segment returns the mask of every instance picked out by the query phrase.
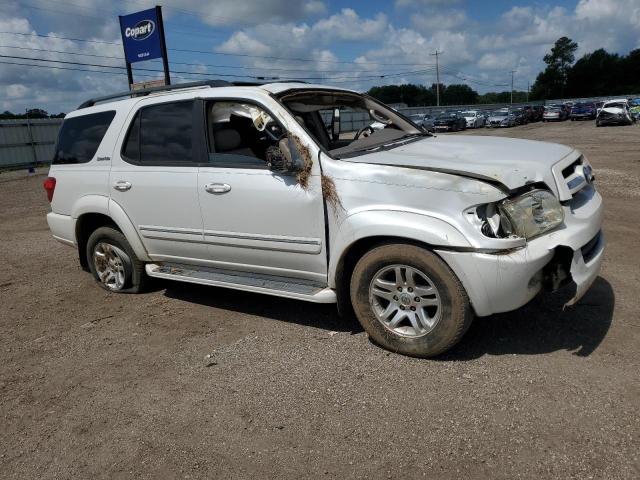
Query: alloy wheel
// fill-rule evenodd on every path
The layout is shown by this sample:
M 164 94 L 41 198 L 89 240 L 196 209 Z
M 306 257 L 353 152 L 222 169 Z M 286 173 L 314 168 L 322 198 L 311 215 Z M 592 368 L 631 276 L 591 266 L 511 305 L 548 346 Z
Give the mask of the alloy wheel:
M 442 304 L 439 292 L 434 283 L 426 274 L 413 267 L 406 265 L 391 265 L 380 270 L 374 275 L 369 288 L 369 302 L 378 321 L 386 328 L 396 334 L 408 337 L 419 337 L 428 334 L 436 325 L 440 319 L 442 312 Z
M 122 290 L 126 281 L 126 269 L 130 262 L 128 255 L 121 248 L 106 242 L 99 242 L 94 246 L 93 257 L 94 266 L 99 281 L 105 285 L 109 290 L 116 291 Z

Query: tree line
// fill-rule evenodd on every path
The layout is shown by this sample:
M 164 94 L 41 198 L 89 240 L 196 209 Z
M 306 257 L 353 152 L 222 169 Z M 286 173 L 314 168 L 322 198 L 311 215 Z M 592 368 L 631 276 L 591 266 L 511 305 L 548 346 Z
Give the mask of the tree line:
M 5 111 L 0 114 L 0 120 L 13 119 L 37 119 L 60 118 L 64 118 L 65 113 L 51 114 L 44 110 L 36 108 L 32 109 L 28 109 L 25 113 L 17 114 L 9 111 Z
M 409 106 L 431 106 L 437 104 L 437 98 L 436 83 L 428 87 L 422 85 L 410 84 L 379 86 L 369 88 L 368 94 L 384 103 L 391 104 L 403 103 Z M 448 85 L 440 84 L 440 105 L 454 105 L 500 103 L 510 103 L 511 91 L 493 92 L 480 94 L 469 86 L 464 84 L 454 84 Z M 513 91 L 513 101 L 519 103 L 527 101 L 527 92 L 519 91 Z
M 640 49 L 635 49 L 627 55 L 612 54 L 601 48 L 586 54 L 576 61 L 574 56 L 579 44 L 566 37 L 560 37 L 543 59 L 546 65 L 545 70 L 539 73 L 531 89 L 530 95 L 522 91 L 513 91 L 513 102 L 518 103 L 537 100 L 640 94 Z M 366 93 L 383 102 L 390 104 L 403 103 L 409 106 L 433 106 L 437 104 L 436 83 L 429 86 L 410 84 L 379 86 L 373 87 Z M 509 103 L 511 99 L 511 91 L 492 92 L 480 94 L 466 84 L 456 84 L 448 85 L 440 84 L 440 105 L 451 105 Z

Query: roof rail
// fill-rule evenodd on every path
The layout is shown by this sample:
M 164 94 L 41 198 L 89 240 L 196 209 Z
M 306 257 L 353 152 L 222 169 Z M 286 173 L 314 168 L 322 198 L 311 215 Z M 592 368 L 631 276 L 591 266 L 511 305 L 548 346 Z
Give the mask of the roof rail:
M 163 86 L 146 88 L 144 89 L 122 92 L 101 97 L 90 99 L 81 104 L 77 109 L 81 109 L 93 106 L 97 103 L 118 98 L 129 96 L 133 97 L 138 96 L 144 96 L 154 92 L 169 91 L 173 90 L 204 86 L 213 87 L 221 87 L 234 85 L 232 83 L 222 80 L 208 80 L 206 81 L 202 81 Z

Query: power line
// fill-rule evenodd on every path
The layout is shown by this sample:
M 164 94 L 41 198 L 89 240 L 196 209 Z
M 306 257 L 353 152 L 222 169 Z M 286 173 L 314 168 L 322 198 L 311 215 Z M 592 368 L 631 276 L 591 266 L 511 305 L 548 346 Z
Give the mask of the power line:
M 59 70 L 67 70 L 101 74 L 120 75 L 126 74 L 126 72 L 121 72 L 101 70 L 94 70 L 71 67 L 67 67 L 51 65 L 47 65 L 27 63 L 23 63 L 0 60 L 0 64 L 5 64 L 9 65 L 34 67 L 47 68 Z M 158 78 L 158 75 L 139 74 L 139 76 L 151 78 Z M 187 80 L 193 80 L 193 78 L 181 77 L 175 77 Z
M 5 31 L 0 31 L 0 34 L 18 35 L 25 36 L 35 36 L 43 38 L 67 40 L 72 41 L 102 44 L 117 45 L 122 46 L 121 42 L 112 42 L 100 40 L 82 39 L 78 38 L 66 37 L 51 35 L 46 35 L 34 33 L 9 32 Z
M 9 45 L 0 45 L 0 48 L 6 48 L 33 51 L 79 56 L 85 56 L 97 58 L 103 58 L 124 61 L 124 57 L 95 54 L 87 53 L 73 52 L 40 48 Z M 255 67 L 240 65 L 225 65 L 201 63 L 180 62 L 171 60 L 171 64 L 199 67 L 224 68 L 232 69 L 253 70 L 265 70 L 261 67 Z M 309 72 L 309 69 L 293 68 L 267 67 L 267 71 L 305 72 Z M 321 73 L 367 73 L 367 71 L 361 70 L 322 70 Z
M 372 75 L 347 77 L 343 76 L 333 77 L 328 77 L 324 76 L 318 77 L 282 78 L 276 77 L 276 79 L 285 80 L 326 80 L 330 81 L 341 80 L 354 80 L 354 81 L 410 75 L 425 73 L 430 70 L 424 70 L 400 72 L 386 73 Z M 122 66 L 69 61 L 9 55 L 0 55 L 0 58 L 5 58 L 17 60 L 39 61 L 69 65 L 126 70 L 126 67 Z M 270 75 L 246 75 L 224 74 L 217 74 L 202 72 L 195 72 L 174 70 L 170 70 L 170 73 L 196 75 L 208 77 L 250 78 L 254 79 L 259 78 L 270 77 Z M 149 72 L 162 73 L 163 70 L 150 69 L 146 68 L 139 68 L 136 70 Z
M 283 57 L 262 55 L 240 54 L 221 52 L 216 52 L 199 50 L 170 48 L 169 51 L 225 56 L 249 58 L 256 58 L 272 60 L 299 62 L 331 63 L 344 64 L 353 64 L 356 63 L 352 61 L 334 60 L 321 60 L 309 58 L 287 57 Z M 24 33 L 0 31 L 0 34 L 18 35 L 27 36 L 34 36 L 51 39 L 57 39 L 81 42 L 86 42 L 100 44 L 117 45 L 122 46 L 121 42 L 114 42 L 58 36 L 33 33 Z M 405 63 L 364 62 L 359 62 L 358 65 L 400 66 L 427 67 L 435 67 L 435 64 Z

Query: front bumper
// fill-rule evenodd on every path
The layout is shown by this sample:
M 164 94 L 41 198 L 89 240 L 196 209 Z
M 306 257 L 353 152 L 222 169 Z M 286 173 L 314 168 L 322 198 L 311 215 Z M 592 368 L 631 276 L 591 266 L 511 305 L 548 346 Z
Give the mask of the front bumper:
M 603 117 L 601 116 L 597 118 L 598 122 L 602 125 L 618 125 L 625 124 L 629 123 L 629 119 L 626 117 L 617 117 L 613 116 L 609 117 Z
M 603 215 L 602 199 L 592 186 L 577 193 L 565 210 L 565 224 L 557 230 L 529 241 L 526 246 L 518 250 L 504 253 L 491 253 L 436 250 L 458 277 L 465 288 L 476 314 L 482 316 L 515 310 L 526 304 L 545 288 L 553 290 L 571 283 L 575 288 L 575 294 L 565 305 L 573 305 L 585 294 L 599 274 L 604 255 L 605 242 L 601 230 Z

